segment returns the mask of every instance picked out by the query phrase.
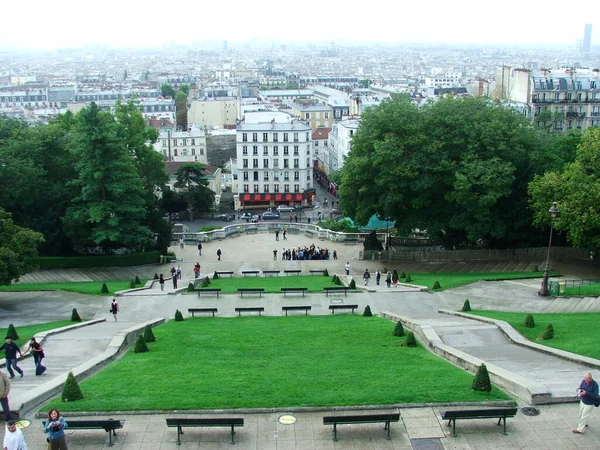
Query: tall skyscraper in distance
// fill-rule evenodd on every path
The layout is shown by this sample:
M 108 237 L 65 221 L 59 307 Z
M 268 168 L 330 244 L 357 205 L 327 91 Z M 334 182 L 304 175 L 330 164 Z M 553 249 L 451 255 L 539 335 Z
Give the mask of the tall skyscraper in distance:
M 585 24 L 584 31 L 584 35 L 582 48 L 582 52 L 585 54 L 589 54 L 590 52 L 591 44 L 592 24 Z

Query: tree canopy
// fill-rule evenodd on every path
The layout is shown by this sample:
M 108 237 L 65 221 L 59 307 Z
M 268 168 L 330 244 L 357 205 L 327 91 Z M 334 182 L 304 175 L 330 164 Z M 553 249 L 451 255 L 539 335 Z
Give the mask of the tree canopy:
M 186 199 L 190 216 L 190 220 L 193 220 L 193 211 L 209 210 L 214 202 L 214 193 L 208 187 L 208 183 L 204 172 L 206 168 L 205 164 L 195 163 L 186 163 L 179 166 L 176 174 L 177 180 L 174 186 L 183 191 L 183 195 Z

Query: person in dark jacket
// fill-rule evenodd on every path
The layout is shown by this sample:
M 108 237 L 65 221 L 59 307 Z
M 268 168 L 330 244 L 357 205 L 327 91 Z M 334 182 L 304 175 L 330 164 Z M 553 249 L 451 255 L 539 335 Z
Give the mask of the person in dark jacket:
M 572 429 L 573 433 L 582 434 L 587 425 L 587 421 L 595 405 L 595 403 L 599 398 L 599 387 L 597 382 L 592 377 L 591 373 L 584 373 L 584 378 L 580 384 L 577 393 L 580 400 L 579 414 L 578 417 L 579 421 L 576 429 Z
M 21 357 L 23 356 L 18 345 L 12 341 L 11 336 L 6 336 L 4 345 L 0 346 L 0 351 L 5 349 L 6 357 L 5 355 L 7 368 L 11 379 L 15 377 L 14 373 L 13 368 L 23 377 L 24 373 L 21 368 L 17 364 L 17 352 Z

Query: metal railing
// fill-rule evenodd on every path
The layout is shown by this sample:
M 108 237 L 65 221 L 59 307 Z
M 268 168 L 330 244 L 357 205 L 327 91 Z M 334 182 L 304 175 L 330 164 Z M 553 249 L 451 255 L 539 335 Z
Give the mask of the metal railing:
M 551 281 L 549 284 L 549 295 L 554 296 L 587 295 L 585 287 L 593 285 L 600 285 L 600 280 L 600 278 L 594 278 L 592 279 L 569 280 L 559 281 Z M 590 293 L 589 296 L 596 296 L 599 294 Z M 600 292 L 600 286 L 597 288 Z

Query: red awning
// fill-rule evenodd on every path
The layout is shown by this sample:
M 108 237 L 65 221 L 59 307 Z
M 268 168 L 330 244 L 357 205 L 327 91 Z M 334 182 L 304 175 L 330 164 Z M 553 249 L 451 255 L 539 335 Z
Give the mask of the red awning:
M 250 195 L 248 194 L 244 194 L 243 197 L 243 201 L 249 201 L 250 199 Z
M 254 194 L 254 200 L 256 201 L 260 201 L 261 199 L 261 194 Z
M 269 201 L 270 201 L 272 196 L 270 195 L 272 194 L 265 194 L 264 196 L 264 200 Z
M 286 194 L 285 196 L 285 200 L 288 201 L 292 200 L 292 195 L 290 194 Z
M 280 194 L 276 194 L 275 196 L 275 200 L 278 201 L 282 200 L 282 195 Z
M 302 196 L 303 198 L 302 194 L 296 194 L 295 197 L 295 201 L 302 201 Z

